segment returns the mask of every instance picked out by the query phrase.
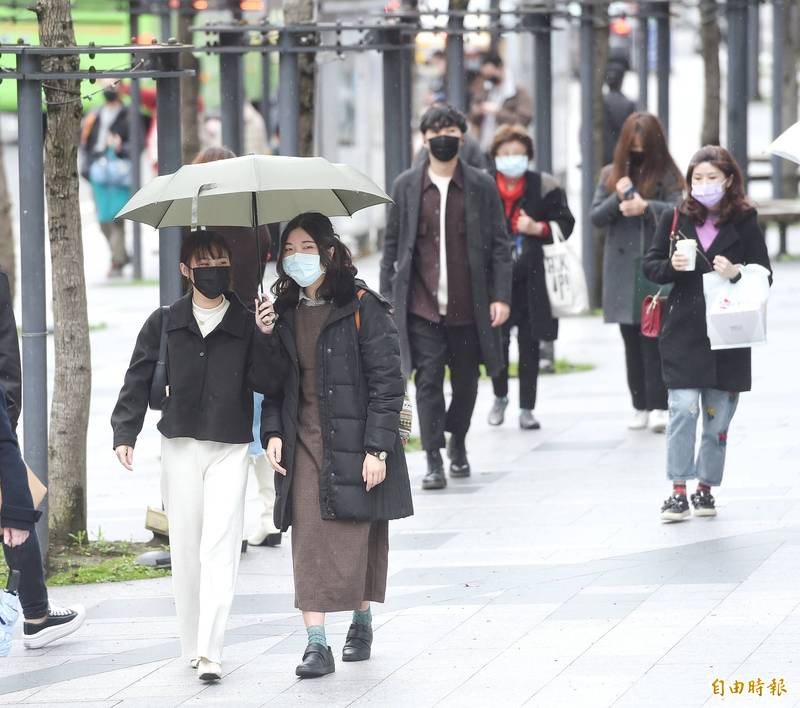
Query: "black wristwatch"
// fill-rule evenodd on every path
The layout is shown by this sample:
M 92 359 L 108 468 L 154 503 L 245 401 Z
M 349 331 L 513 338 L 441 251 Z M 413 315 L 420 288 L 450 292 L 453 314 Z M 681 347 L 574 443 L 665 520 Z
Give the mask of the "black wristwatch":
M 367 454 L 377 458 L 377 459 L 381 461 L 385 461 L 388 456 L 388 452 L 380 450 L 372 449 L 368 449 L 364 452 Z

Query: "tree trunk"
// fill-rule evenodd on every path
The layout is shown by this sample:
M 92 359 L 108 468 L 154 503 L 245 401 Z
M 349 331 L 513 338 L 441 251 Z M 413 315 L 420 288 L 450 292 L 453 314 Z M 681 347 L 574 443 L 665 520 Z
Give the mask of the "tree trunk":
M 701 145 L 720 145 L 720 64 L 719 60 L 720 32 L 717 0 L 700 0 L 701 30 L 701 37 L 702 54 L 704 62 L 704 79 L 705 85 L 703 122 L 701 136 Z
M 785 6 L 786 20 L 785 24 L 784 49 L 783 98 L 782 124 L 785 130 L 798 121 L 798 63 L 800 59 L 800 6 L 796 3 L 787 2 Z M 782 194 L 785 198 L 793 198 L 797 196 L 798 188 L 797 165 L 787 160 L 781 160 L 783 177 Z
M 15 244 L 11 212 L 12 207 L 4 165 L 2 140 L 0 136 L 0 269 L 8 275 L 12 305 L 15 297 L 16 273 Z
M 195 69 L 195 76 L 181 78 L 181 106 L 182 158 L 183 164 L 190 164 L 201 149 L 200 132 L 200 120 L 198 108 L 199 90 L 199 62 L 192 53 L 181 53 L 180 58 L 180 69 Z M 189 30 L 196 20 L 196 11 L 192 10 L 193 4 L 182 8 L 178 16 L 178 41 L 184 44 L 193 44 L 192 34 Z
M 299 54 L 298 62 L 299 72 L 299 156 L 312 156 L 314 152 L 315 83 L 316 77 L 316 69 L 315 54 L 309 53 Z M 314 22 L 315 14 L 315 5 L 314 0 L 283 0 L 284 23 L 288 25 Z
M 46 81 L 47 127 L 45 138 L 45 178 L 51 258 L 54 325 L 55 374 L 52 398 L 49 436 L 50 534 L 55 541 L 66 542 L 70 535 L 86 531 L 86 444 L 91 388 L 91 363 L 78 184 L 77 155 L 82 107 L 79 99 L 80 84 L 75 80 Z M 75 39 L 69 0 L 38 0 L 33 9 L 38 15 L 40 43 L 44 46 L 75 46 Z M 54 56 L 43 61 L 44 71 L 78 71 L 79 56 Z

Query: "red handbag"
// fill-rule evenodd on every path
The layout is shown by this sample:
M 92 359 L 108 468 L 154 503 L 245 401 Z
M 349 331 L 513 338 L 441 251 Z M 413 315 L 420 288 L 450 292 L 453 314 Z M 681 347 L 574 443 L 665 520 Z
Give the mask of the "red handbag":
M 640 326 L 642 335 L 649 338 L 658 338 L 660 334 L 662 321 L 663 311 L 667 298 L 662 296 L 663 288 L 660 288 L 655 294 L 646 296 L 642 302 L 641 317 L 641 322 Z M 678 211 L 675 207 L 669 238 L 670 244 L 674 241 L 678 215 Z

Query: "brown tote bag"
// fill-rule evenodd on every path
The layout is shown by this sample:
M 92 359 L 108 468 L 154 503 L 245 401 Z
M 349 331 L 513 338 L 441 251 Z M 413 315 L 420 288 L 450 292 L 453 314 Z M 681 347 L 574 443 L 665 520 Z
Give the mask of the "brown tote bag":
M 26 465 L 28 484 L 33 500 L 34 509 L 38 509 L 47 494 L 47 488 L 39 479 L 26 463 Z M 2 503 L 2 495 L 0 492 L 0 506 Z

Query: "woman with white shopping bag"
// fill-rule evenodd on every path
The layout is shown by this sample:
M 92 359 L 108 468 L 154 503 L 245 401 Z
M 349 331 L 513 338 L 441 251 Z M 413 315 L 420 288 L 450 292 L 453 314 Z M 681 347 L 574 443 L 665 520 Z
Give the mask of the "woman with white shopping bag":
M 533 141 L 522 125 L 504 125 L 496 132 L 491 150 L 495 168 L 495 180 L 503 204 L 509 231 L 513 239 L 513 277 L 511 315 L 502 328 L 505 365 L 500 374 L 493 378 L 495 401 L 488 418 L 489 425 L 502 425 L 508 401 L 508 371 L 511 328 L 517 327 L 519 350 L 519 424 L 522 429 L 539 429 L 540 425 L 533 413 L 536 403 L 540 353 L 540 341 L 555 341 L 558 333 L 558 322 L 548 297 L 543 246 L 554 242 L 554 231 L 559 230 L 563 238 L 569 238 L 574 226 L 574 218 L 569 208 L 565 192 L 551 175 L 530 170 L 528 166 L 534 155 Z
M 751 389 L 751 356 L 749 347 L 719 350 L 712 350 L 707 330 L 703 275 L 713 271 L 733 283 L 740 281 L 744 265 L 757 264 L 772 272 L 764 236 L 758 224 L 756 211 L 745 195 L 741 171 L 728 151 L 718 146 L 706 146 L 691 159 L 686 178 L 691 191 L 679 208 L 675 228 L 671 230 L 672 212 L 664 214 L 659 223 L 653 243 L 644 260 L 644 272 L 653 282 L 674 284 L 664 309 L 660 341 L 664 380 L 668 390 L 669 416 L 667 435 L 667 476 L 672 484 L 672 494 L 661 506 L 661 518 L 666 521 L 681 521 L 691 516 L 686 491 L 687 479 L 698 479 L 698 487 L 690 499 L 696 516 L 716 516 L 715 501 L 710 489 L 722 482 L 729 427 L 737 406 L 739 394 Z M 702 411 L 702 440 L 697 458 L 695 452 L 697 423 Z

